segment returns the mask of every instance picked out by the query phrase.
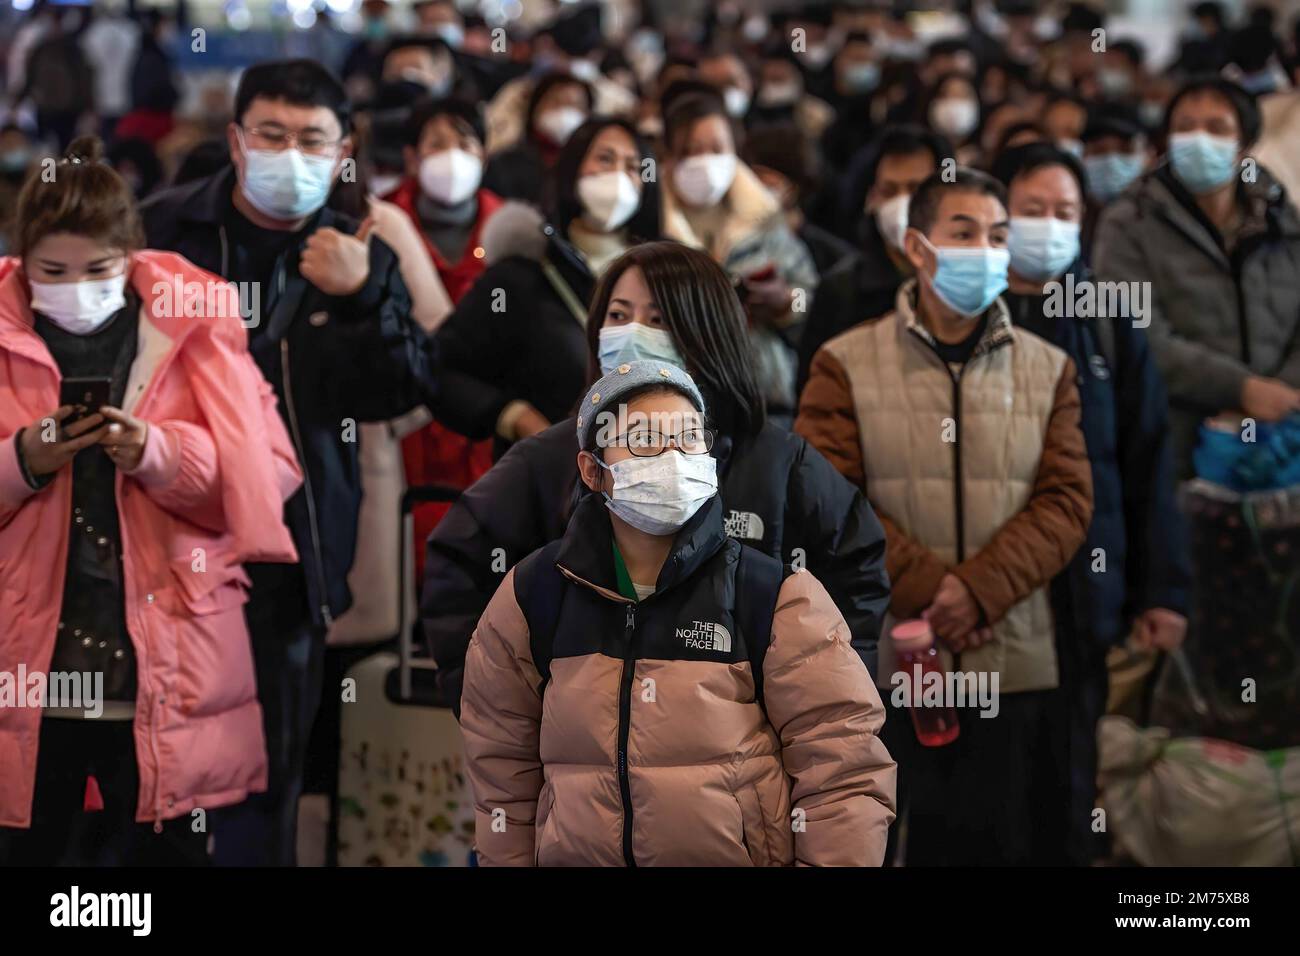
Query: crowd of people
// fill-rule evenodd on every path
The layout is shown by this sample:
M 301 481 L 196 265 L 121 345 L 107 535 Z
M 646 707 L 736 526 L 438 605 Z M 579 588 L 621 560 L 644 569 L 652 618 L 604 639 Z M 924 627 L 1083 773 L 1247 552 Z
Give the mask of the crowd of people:
M 449 485 L 460 497 L 415 509 L 416 635 L 460 724 L 475 801 L 477 862 L 513 865 L 1089 865 L 1119 850 L 1096 825 L 1098 741 L 1117 648 L 1156 662 L 1185 643 L 1198 566 L 1176 491 L 1193 476 L 1203 423 L 1284 423 L 1300 406 L 1300 141 L 1300 29 L 1261 7 L 1233 20 L 1218 3 L 1197 3 L 1169 63 L 1154 63 L 1138 40 L 1107 38 L 1107 16 L 1089 4 L 828 2 L 789 5 L 723 0 L 687 17 L 669 0 L 636 4 L 639 26 L 616 29 L 602 3 L 569 4 L 526 33 L 483 19 L 472 2 L 417 0 L 412 9 L 363 0 L 361 34 L 335 63 L 295 57 L 254 63 L 188 110 L 172 61 L 175 20 L 38 4 L 9 44 L 0 153 L 0 539 L 0 670 L 104 674 L 105 707 L 94 720 L 72 706 L 0 706 L 0 863 L 291 865 L 301 796 L 316 764 L 336 775 L 338 696 L 328 644 L 379 645 L 402 620 L 397 501 L 404 486 Z M 960 705 L 938 744 L 899 689 L 923 665 L 992 684 L 993 708 Z M 942 32 L 911 7 L 945 8 Z

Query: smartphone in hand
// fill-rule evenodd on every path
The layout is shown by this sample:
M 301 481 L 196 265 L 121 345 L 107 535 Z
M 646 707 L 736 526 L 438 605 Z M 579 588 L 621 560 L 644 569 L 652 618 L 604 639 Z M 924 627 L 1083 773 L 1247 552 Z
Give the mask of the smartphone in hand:
M 67 378 L 62 381 L 60 389 L 60 406 L 73 406 L 73 412 L 61 423 L 64 428 L 90 415 L 97 413 L 100 407 L 110 404 L 111 378 L 105 377 L 85 377 L 83 378 Z

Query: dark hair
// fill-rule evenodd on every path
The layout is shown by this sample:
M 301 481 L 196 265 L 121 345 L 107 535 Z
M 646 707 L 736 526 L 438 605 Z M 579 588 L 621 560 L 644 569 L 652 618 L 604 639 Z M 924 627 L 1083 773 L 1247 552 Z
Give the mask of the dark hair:
M 137 198 L 142 199 L 149 195 L 163 179 L 163 168 L 155 150 L 149 142 L 137 137 L 129 137 L 115 142 L 108 150 L 106 157 L 109 164 L 119 171 L 123 164 L 134 166 L 139 175 L 140 180 Z
M 746 315 L 729 276 L 708 254 L 673 241 L 657 241 L 634 246 L 610 264 L 595 289 L 588 315 L 587 329 L 592 381 L 599 377 L 599 335 L 616 281 L 630 268 L 639 268 L 688 372 L 704 394 L 712 423 L 723 433 L 734 438 L 756 434 L 766 420 L 764 401 L 756 380 Z
M 186 153 L 171 181 L 171 185 L 178 185 L 203 178 L 223 170 L 230 165 L 230 153 L 228 144 L 221 140 L 206 140 L 196 144 Z
M 1014 138 L 1022 133 L 1030 132 L 1035 133 L 1042 141 L 1047 141 L 1049 137 L 1047 132 L 1039 122 L 1032 120 L 1022 120 L 1013 123 L 1004 128 L 993 147 L 993 153 L 994 161 L 1007 148 L 1007 144 Z
M 1111 51 L 1118 53 L 1128 59 L 1132 66 L 1140 68 L 1144 65 L 1146 55 L 1144 46 L 1138 41 L 1133 39 L 1123 39 L 1110 44 Z
M 580 168 L 592 144 L 600 132 L 611 126 L 616 126 L 628 133 L 635 145 L 642 163 L 654 155 L 647 142 L 628 120 L 612 117 L 592 117 L 577 129 L 561 149 L 551 173 L 548 209 L 552 223 L 563 233 L 567 233 L 570 223 L 581 214 L 583 208 L 576 191 Z M 640 241 L 657 240 L 661 234 L 661 203 L 657 176 L 646 179 L 643 175 L 641 198 L 638 209 L 626 225 L 629 235 Z
M 1193 95 L 1206 92 L 1214 92 L 1226 99 L 1236 114 L 1241 134 L 1241 147 L 1248 147 L 1257 140 L 1261 130 L 1261 117 L 1254 98 L 1239 85 L 1218 75 L 1205 75 L 1190 79 L 1178 90 L 1167 105 L 1162 130 L 1167 139 L 1172 117 L 1177 106 L 1185 99 Z
M 533 139 L 533 123 L 538 106 L 545 95 L 558 86 L 569 85 L 580 87 L 583 91 L 587 104 L 587 111 L 590 112 L 594 104 L 594 94 L 590 85 L 583 80 L 564 70 L 555 70 L 544 75 L 535 84 L 529 96 L 524 114 L 525 123 L 524 134 L 526 139 Z
M 815 147 L 801 129 L 791 123 L 781 123 L 753 130 L 747 137 L 743 154 L 744 161 L 752 168 L 756 166 L 765 167 L 781 174 L 793 183 L 800 196 L 807 197 L 815 190 L 819 177 L 819 172 Z
M 417 148 L 427 125 L 435 119 L 444 115 L 464 121 L 471 129 L 481 144 L 486 141 L 486 127 L 481 109 L 475 104 L 459 98 L 450 97 L 433 100 L 426 99 L 419 102 L 414 106 L 404 128 L 404 138 L 407 145 Z
M 1064 167 L 1076 179 L 1081 195 L 1087 195 L 1088 187 L 1086 171 L 1078 158 L 1048 142 L 1026 144 L 1006 150 L 995 161 L 990 173 L 1007 188 L 1008 195 L 1015 179 L 1040 169 L 1055 166 Z
M 440 36 L 412 34 L 395 38 L 389 42 L 384 51 L 382 59 L 386 60 L 391 54 L 399 50 L 411 48 L 422 48 L 435 55 L 441 52 L 451 55 L 451 48 Z M 455 70 L 454 60 L 451 69 Z
M 691 93 L 675 99 L 664 117 L 663 143 L 668 152 L 674 153 L 682 135 L 686 134 L 699 121 L 712 116 L 720 116 L 732 130 L 733 139 L 739 151 L 742 140 L 741 131 L 727 112 L 724 101 L 717 94 Z
M 958 167 L 950 180 L 945 179 L 942 172 L 936 173 L 923 182 L 909 202 L 908 225 L 927 235 L 933 226 L 944 194 L 951 192 L 973 192 L 995 198 L 1005 207 L 1007 203 L 1006 191 L 1002 184 L 988 174 L 966 167 Z
M 1213 0 L 1205 0 L 1196 4 L 1191 11 L 1194 18 L 1206 18 L 1214 20 L 1217 26 L 1222 27 L 1225 21 L 1225 17 L 1222 4 Z
M 965 52 L 974 55 L 973 47 L 967 40 L 956 37 L 950 37 L 937 40 L 929 45 L 925 51 L 924 60 L 930 60 L 938 56 L 950 56 Z
M 954 158 L 953 148 L 945 137 L 923 125 L 906 123 L 886 126 L 867 148 L 871 153 L 866 165 L 867 183 L 874 182 L 881 160 L 891 156 L 912 155 L 921 152 L 927 152 L 933 157 L 936 167 L 941 165 L 943 160 Z
M 1264 69 L 1272 56 L 1280 52 L 1280 47 L 1270 28 L 1265 25 L 1253 24 L 1234 31 L 1229 35 L 1227 43 L 1227 59 L 1249 74 Z
M 53 177 L 46 181 L 44 163 L 38 163 L 32 169 L 18 196 L 13 225 L 14 252 L 20 257 L 26 256 L 47 236 L 59 233 L 71 233 L 128 252 L 144 247 L 144 234 L 132 190 L 122 177 L 104 161 L 103 145 L 97 137 L 84 136 L 74 139 L 54 169 Z
M 236 122 L 242 124 L 244 116 L 256 98 L 287 102 L 296 106 L 329 108 L 334 114 L 345 136 L 351 131 L 351 108 L 346 92 L 340 82 L 327 70 L 315 61 L 304 59 L 294 59 L 259 63 L 248 68 L 241 77 L 236 94 L 234 117 Z
M 666 116 L 671 110 L 678 100 L 688 95 L 696 95 L 712 97 L 723 103 L 722 94 L 713 86 L 701 80 L 691 78 L 675 80 L 662 90 L 659 99 L 659 109 L 661 117 Z

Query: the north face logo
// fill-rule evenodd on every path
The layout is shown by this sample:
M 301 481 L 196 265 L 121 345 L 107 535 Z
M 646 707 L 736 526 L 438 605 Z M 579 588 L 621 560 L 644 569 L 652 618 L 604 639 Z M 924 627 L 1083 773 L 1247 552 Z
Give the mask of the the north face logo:
M 764 525 L 761 517 L 754 513 L 750 512 L 732 510 L 726 513 L 724 520 L 724 532 L 728 537 L 746 540 L 762 540 L 764 533 Z
M 684 641 L 684 647 L 695 649 L 729 652 L 733 643 L 729 631 L 721 624 L 714 622 L 693 621 L 693 627 L 676 629 L 676 636 Z

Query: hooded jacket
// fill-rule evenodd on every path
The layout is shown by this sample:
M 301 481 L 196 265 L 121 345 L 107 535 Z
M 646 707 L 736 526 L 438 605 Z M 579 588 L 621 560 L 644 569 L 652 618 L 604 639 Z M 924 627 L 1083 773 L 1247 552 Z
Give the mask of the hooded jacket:
M 853 646 L 874 674 L 877 640 L 891 592 L 885 568 L 885 535 L 866 498 L 846 480 L 807 441 L 769 422 L 755 436 L 720 436 L 714 447 L 726 534 L 790 565 L 807 567 L 827 589 L 850 627 Z M 578 481 L 573 418 L 514 445 L 486 475 L 464 492 L 428 540 L 422 607 L 423 631 L 438 669 L 440 688 L 454 706 L 458 702 L 465 654 L 473 628 L 504 573 L 527 554 L 562 536 L 572 513 Z
M 479 623 L 468 651 L 462 727 L 475 802 L 477 851 L 483 865 L 687 866 L 880 865 L 888 826 L 894 815 L 895 765 L 878 736 L 884 710 L 866 670 L 849 644 L 848 629 L 823 587 L 807 572 L 790 574 L 780 587 L 769 634 L 746 633 L 739 613 L 738 563 L 768 560 L 724 535 L 721 504 L 715 495 L 677 534 L 653 595 L 638 603 L 621 596 L 615 582 L 611 520 L 600 495 L 588 495 L 578 507 L 564 537 L 533 554 L 507 575 Z M 558 610 L 554 628 L 538 628 L 536 589 L 550 589 Z M 752 642 L 762 642 L 762 702 L 756 699 Z
M 293 562 L 298 558 L 282 518 L 283 503 L 302 482 L 288 435 L 275 409 L 275 396 L 249 355 L 233 288 L 176 255 L 147 251 L 134 255 L 129 280 L 141 300 L 138 353 L 128 379 L 124 409 L 150 424 L 139 467 L 116 478 L 116 500 L 122 535 L 126 622 L 138 662 L 134 730 L 140 781 L 136 820 L 157 821 L 238 802 L 267 786 L 266 750 L 243 606 L 248 580 L 240 564 L 251 561 Z M 61 609 L 71 522 L 72 468 L 64 467 L 40 490 L 32 490 L 22 475 L 15 445 L 15 434 L 59 405 L 60 373 L 34 327 L 26 284 L 12 259 L 0 261 L 0 584 L 0 673 L 45 672 L 51 663 Z M 0 826 L 29 827 L 42 709 L 30 706 L 0 706 Z M 199 291 L 203 318 L 177 307 L 177 281 Z
M 1257 166 L 1257 181 L 1238 185 L 1244 220 L 1234 247 L 1226 250 L 1189 194 L 1165 166 L 1146 174 L 1104 210 L 1098 224 L 1092 254 L 1097 279 L 1101 284 L 1116 283 L 1147 300 L 1143 322 L 1169 395 L 1175 478 L 1181 480 L 1193 476 L 1192 457 L 1202 420 L 1240 407 L 1242 383 L 1252 375 L 1276 378 L 1297 389 L 1300 382 L 1300 214 L 1266 170 Z

